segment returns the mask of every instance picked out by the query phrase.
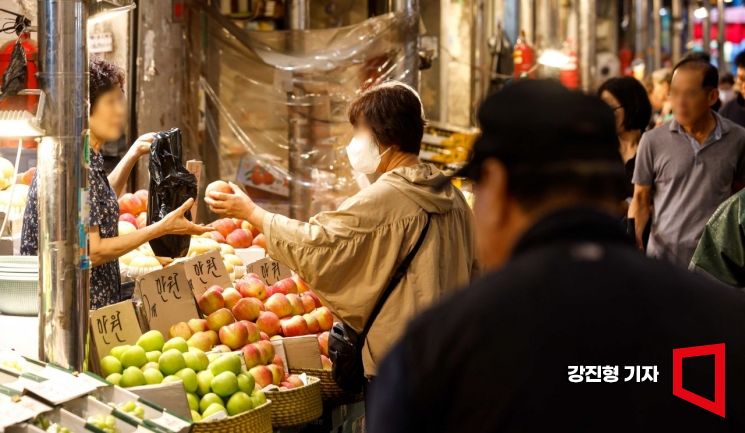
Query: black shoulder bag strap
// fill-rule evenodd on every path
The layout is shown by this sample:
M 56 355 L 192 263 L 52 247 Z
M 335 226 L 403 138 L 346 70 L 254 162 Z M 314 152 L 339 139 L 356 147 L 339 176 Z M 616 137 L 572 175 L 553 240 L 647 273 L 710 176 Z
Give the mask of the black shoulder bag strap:
M 360 335 L 359 343 L 363 347 L 368 333 L 387 300 L 393 291 L 398 285 L 407 272 L 410 265 L 424 241 L 429 229 L 431 217 L 430 214 L 427 214 L 427 220 L 424 228 L 415 245 L 409 253 L 399 265 L 372 311 Z

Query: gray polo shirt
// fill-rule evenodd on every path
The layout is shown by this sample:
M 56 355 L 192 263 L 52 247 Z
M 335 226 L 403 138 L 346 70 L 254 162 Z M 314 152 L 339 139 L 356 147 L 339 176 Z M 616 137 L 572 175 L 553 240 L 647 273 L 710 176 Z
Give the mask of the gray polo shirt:
M 639 185 L 651 185 L 653 213 L 652 228 L 647 251 L 650 256 L 666 259 L 687 268 L 706 223 L 718 206 L 732 194 L 732 185 L 736 182 L 745 182 L 745 129 L 714 113 L 718 125 L 702 146 L 674 120 L 669 121 L 657 128 L 647 132 L 642 136 L 637 153 L 633 183 Z

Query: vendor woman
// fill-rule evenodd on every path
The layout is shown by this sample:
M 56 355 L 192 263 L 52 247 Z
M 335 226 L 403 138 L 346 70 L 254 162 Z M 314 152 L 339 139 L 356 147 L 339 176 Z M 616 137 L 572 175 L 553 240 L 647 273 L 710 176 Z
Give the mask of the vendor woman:
M 374 376 L 379 362 L 402 333 L 410 319 L 448 293 L 470 282 L 474 268 L 474 242 L 471 212 L 461 192 L 450 184 L 439 169 L 418 159 L 425 122 L 420 97 L 411 87 L 397 82 L 389 82 L 368 90 L 350 105 L 349 118 L 354 130 L 354 137 L 346 149 L 350 163 L 358 173 L 381 175 L 374 183 L 345 201 L 337 211 L 320 213 L 306 223 L 268 212 L 260 207 L 234 185 L 234 194 L 212 192 L 206 201 L 215 213 L 245 219 L 264 232 L 269 255 L 297 271 L 339 318 L 360 333 L 375 304 L 403 260 L 414 248 L 420 236 L 424 236 L 420 249 L 372 325 L 363 352 L 365 375 Z
M 89 200 L 90 213 L 89 252 L 93 267 L 90 276 L 90 307 L 94 309 L 121 301 L 118 257 L 153 239 L 169 234 L 200 234 L 210 230 L 187 220 L 183 215 L 193 205 L 191 199 L 160 221 L 128 235 L 118 236 L 118 222 L 119 210 L 117 197 L 124 193 L 127 180 L 138 159 L 149 152 L 153 134 L 147 134 L 139 137 L 113 171 L 107 176 L 104 170 L 103 158 L 100 151 L 105 142 L 116 140 L 121 136 L 125 122 L 124 79 L 122 71 L 114 65 L 99 59 L 91 59 L 90 64 L 90 104 L 89 137 L 90 141 Z M 39 247 L 38 202 L 38 178 L 32 181 L 25 213 L 22 235 L 21 253 L 25 255 L 37 255 Z

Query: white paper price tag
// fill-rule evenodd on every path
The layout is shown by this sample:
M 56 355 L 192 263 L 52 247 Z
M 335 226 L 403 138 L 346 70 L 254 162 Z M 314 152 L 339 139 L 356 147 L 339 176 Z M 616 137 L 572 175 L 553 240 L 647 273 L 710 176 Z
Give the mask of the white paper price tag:
M 37 383 L 30 383 L 26 385 L 26 390 L 31 393 L 36 395 L 54 405 L 58 405 L 90 393 L 94 391 L 97 387 L 83 381 L 79 381 L 75 377 L 71 376 L 64 378 L 60 377 Z
M 189 423 L 179 418 L 165 412 L 162 417 L 152 420 L 151 421 L 155 424 L 168 430 L 174 432 L 178 432 L 184 429 L 189 427 Z

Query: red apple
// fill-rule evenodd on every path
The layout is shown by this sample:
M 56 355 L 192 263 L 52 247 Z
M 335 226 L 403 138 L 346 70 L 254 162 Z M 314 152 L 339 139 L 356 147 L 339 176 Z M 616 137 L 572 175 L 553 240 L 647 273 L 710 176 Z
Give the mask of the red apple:
M 226 240 L 228 244 L 235 248 L 247 248 L 251 246 L 253 239 L 251 233 L 243 229 L 236 229 L 226 236 Z
M 208 316 L 207 319 L 209 329 L 217 332 L 221 327 L 226 326 L 236 321 L 230 310 L 226 308 L 222 308 L 215 311 Z
M 307 292 L 301 294 L 300 297 L 304 310 L 305 313 L 309 313 L 313 311 L 316 307 L 314 299 L 310 296 L 307 296 Z
M 308 331 L 309 333 L 314 334 L 320 332 L 320 325 L 316 318 L 313 315 L 309 314 L 304 314 L 302 317 L 305 321 L 307 325 Z
M 248 343 L 252 343 L 256 342 L 260 340 L 260 332 L 256 324 L 250 321 L 246 320 L 240 320 L 246 327 L 248 334 Z
M 261 355 L 262 364 L 267 364 L 273 359 L 275 355 L 274 348 L 271 342 L 262 340 L 254 343 L 257 347 Z
M 219 331 L 219 337 L 221 342 L 234 350 L 241 348 L 248 342 L 248 333 L 244 324 L 240 322 L 236 322 L 222 327 Z
M 263 341 L 269 341 L 270 339 L 269 335 L 262 331 L 260 331 L 260 340 Z
M 320 300 L 316 294 L 311 291 L 306 291 L 308 292 L 303 293 L 303 296 L 307 296 L 314 300 L 316 308 L 319 308 L 323 306 Z
M 261 389 L 273 383 L 273 375 L 271 370 L 267 366 L 263 365 L 259 365 L 252 368 L 247 371 L 254 377 L 256 385 Z
M 144 189 L 139 189 L 141 190 L 137 190 L 134 194 L 136 196 L 147 206 L 147 205 L 149 198 L 149 191 Z
M 326 331 L 320 334 L 319 334 L 317 338 L 319 343 L 319 348 L 322 355 L 328 356 L 328 347 L 329 333 L 330 332 Z
M 288 387 L 289 388 L 299 388 L 303 386 L 304 386 L 304 384 L 298 375 L 289 375 L 286 380 L 286 382 L 290 385 L 292 386 Z
M 18 175 L 18 183 L 19 183 L 30 186 L 35 176 L 37 171 L 37 167 L 32 167 L 27 170 L 21 174 Z
M 259 317 L 261 301 L 255 298 L 240 298 L 237 302 L 232 309 L 233 314 L 238 320 L 242 320 L 255 321 Z
M 300 296 L 294 293 L 289 293 L 291 294 L 286 295 L 286 299 L 290 304 L 292 308 L 292 315 L 301 315 L 305 313 L 305 308 L 301 299 L 300 300 Z
M 224 290 L 224 288 L 218 285 L 213 285 L 209 287 L 208 290 L 213 289 L 211 290 L 215 290 L 222 294 Z
M 303 293 L 309 291 L 309 288 L 307 284 L 299 275 L 295 274 L 292 276 L 294 282 L 295 282 L 298 289 L 298 293 Z
M 266 239 L 264 235 L 265 234 L 260 233 L 254 237 L 252 244 L 253 246 L 257 246 L 263 248 L 265 251 L 267 248 Z
M 222 295 L 225 302 L 225 307 L 232 309 L 239 301 L 243 299 L 240 293 L 236 289 L 232 288 L 228 288 L 223 291 Z
M 207 325 L 207 321 L 204 319 L 193 318 L 195 319 L 190 319 L 187 323 L 192 332 L 194 333 L 202 331 L 206 331 L 209 329 Z
M 270 337 L 278 334 L 281 328 L 280 326 L 279 319 L 275 313 L 268 311 L 264 311 L 259 314 L 256 324 L 260 331 L 265 333 L 266 335 Z
M 217 231 L 210 231 L 200 236 L 202 237 L 212 239 L 217 242 L 220 243 L 226 243 L 225 237 L 219 232 Z
M 119 216 L 119 221 L 124 221 L 128 222 L 134 226 L 134 227 L 138 227 L 137 218 L 133 215 L 129 213 L 124 213 Z
M 333 316 L 330 311 L 327 307 L 321 307 L 310 313 L 316 318 L 319 323 L 320 327 L 322 331 L 328 331 L 332 328 L 333 324 Z
M 243 297 L 253 297 L 263 301 L 267 296 L 267 288 L 263 281 L 258 276 L 254 277 L 255 274 L 249 274 L 242 279 L 235 282 L 235 287 Z
M 222 353 L 228 353 L 232 351 L 227 345 L 221 344 L 216 346 L 212 349 L 213 352 Z
M 138 229 L 141 229 L 147 226 L 147 214 L 146 212 L 142 212 L 137 216 L 136 221 L 136 225 Z
M 276 354 L 275 354 L 274 358 L 273 358 L 271 363 L 277 365 L 284 371 L 284 362 L 280 355 Z
M 321 355 L 322 367 L 324 370 L 328 370 L 328 371 L 332 370 L 332 365 L 333 365 L 329 357 L 325 356 L 326 355 Z
M 205 194 L 208 196 L 212 191 L 228 194 L 235 194 L 232 188 L 226 181 L 218 180 L 211 183 L 206 187 Z
M 213 223 L 209 224 L 224 237 L 227 237 L 230 233 L 236 229 L 236 225 L 231 219 L 227 218 L 223 218 L 215 221 Z
M 205 335 L 208 337 L 212 347 L 219 343 L 219 337 L 217 332 L 213 330 L 206 330 L 208 331 L 204 331 Z
M 273 312 L 280 318 L 286 317 L 292 315 L 293 309 L 286 297 L 286 296 L 280 293 L 275 293 L 268 298 L 265 302 L 265 308 L 269 311 Z
M 262 365 L 261 357 L 261 353 L 258 348 L 255 344 L 247 344 L 242 348 L 242 352 L 246 366 L 246 369 L 250 369 L 258 365 Z
M 284 377 L 284 372 L 280 367 L 275 364 L 270 364 L 266 367 L 271 371 L 273 379 L 272 382 L 275 385 L 279 386 L 282 381 Z
M 205 352 L 209 351 L 213 347 L 214 343 L 212 341 L 211 336 L 206 332 L 200 331 L 196 331 L 187 341 L 188 346 L 197 348 Z M 208 332 L 214 332 L 213 330 Z
M 198 300 L 198 305 L 200 309 L 203 313 L 208 315 L 224 307 L 225 306 L 225 302 L 221 292 L 212 288 L 210 288 L 201 295 Z
M 285 279 L 278 281 L 272 285 L 273 287 L 272 291 L 275 293 L 289 294 L 290 293 L 298 293 L 297 285 L 295 283 L 291 278 L 285 278 Z
M 308 334 L 308 326 L 305 320 L 300 316 L 294 316 L 287 319 L 282 319 L 280 322 L 282 333 L 285 337 L 299 336 Z
M 147 204 L 143 202 L 140 198 L 135 195 L 131 193 L 125 193 L 118 199 L 119 209 L 120 213 L 129 213 L 135 215 L 140 213 L 146 211 Z
M 187 323 L 185 322 L 179 322 L 169 327 L 169 334 L 171 338 L 176 337 L 181 337 L 185 339 L 183 340 L 187 340 L 192 336 L 192 332 Z

